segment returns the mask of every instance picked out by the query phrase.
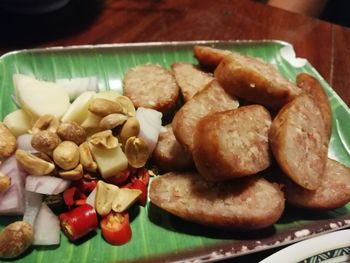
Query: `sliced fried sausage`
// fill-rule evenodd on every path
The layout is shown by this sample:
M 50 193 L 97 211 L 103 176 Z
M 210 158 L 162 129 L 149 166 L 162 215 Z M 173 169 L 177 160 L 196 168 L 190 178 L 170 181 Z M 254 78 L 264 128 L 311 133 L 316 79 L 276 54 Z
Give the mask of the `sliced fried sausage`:
M 247 100 L 256 103 L 261 104 L 273 110 L 276 110 L 280 108 L 297 95 L 301 93 L 301 90 L 280 74 L 274 66 L 259 59 L 249 57 L 236 53 L 232 53 L 224 58 L 216 69 L 215 72 L 215 76 L 224 89 L 230 94 Z
M 279 219 L 284 209 L 284 196 L 278 185 L 270 183 L 262 178 L 254 176 L 238 179 L 232 182 L 218 183 L 212 183 L 205 181 L 199 176 L 193 173 L 170 173 L 157 177 L 151 182 L 150 189 L 150 200 L 157 206 L 185 220 L 191 221 L 196 223 L 220 228 L 223 227 L 245 230 L 260 229 L 271 225 Z
M 155 163 L 160 170 L 164 172 L 171 171 L 177 171 L 192 167 L 193 165 L 192 157 L 189 153 L 185 151 L 181 144 L 177 141 L 175 137 L 170 123 L 164 127 L 166 130 L 160 133 L 156 147 L 153 152 L 153 159 Z
M 332 131 L 332 114 L 331 109 L 327 95 L 325 91 L 318 80 L 312 76 L 306 73 L 299 73 L 296 78 L 297 86 L 300 88 L 308 94 L 315 100 L 321 111 L 324 121 L 327 133 L 329 138 L 330 138 Z
M 269 136 L 270 144 L 274 155 L 281 168 L 294 182 L 303 187 L 310 190 L 316 190 L 321 184 L 327 158 L 328 144 L 328 140 L 323 119 L 319 108 L 311 97 L 305 94 L 299 96 L 283 107 L 273 121 L 270 129 Z
M 203 117 L 211 113 L 232 109 L 238 108 L 238 101 L 233 97 L 226 93 L 222 87 L 218 84 L 216 80 L 213 80 L 201 91 L 195 95 L 192 99 L 185 103 L 175 115 L 172 124 L 173 129 L 176 139 L 184 146 L 186 150 L 192 152 L 193 148 L 193 136 L 195 127 L 198 121 Z
M 176 80 L 178 85 L 179 86 L 185 101 L 190 100 L 196 93 L 204 88 L 209 82 L 213 80 L 213 76 L 209 75 L 209 74 L 202 71 L 195 67 L 193 64 L 184 62 L 177 62 L 171 65 Z
M 263 106 L 257 105 L 239 107 L 238 109 L 215 113 L 208 115 L 200 120 L 196 127 L 194 135 L 194 145 L 193 158 L 198 171 L 204 178 L 210 181 L 217 181 L 228 180 L 239 177 L 255 174 L 267 168 L 270 164 L 270 156 L 268 138 L 268 133 L 271 123 L 271 118 L 269 113 Z
M 206 46 L 195 45 L 194 48 L 194 55 L 200 64 L 202 66 L 207 69 L 212 70 L 214 70 L 225 56 L 231 53 L 231 51 L 218 49 Z
M 334 160 L 328 159 L 323 179 L 320 187 L 313 191 L 308 190 L 301 187 L 289 180 L 285 184 L 284 190 L 285 192 L 287 201 L 296 206 L 304 208 L 317 209 L 333 209 L 338 208 L 350 202 L 350 168 L 349 168 Z
M 158 65 L 152 64 L 143 64 L 130 69 L 126 74 L 123 80 L 124 88 L 124 95 L 130 98 L 135 107 L 142 107 L 154 109 L 166 113 L 174 108 L 179 95 L 179 89 L 173 76 L 170 71 Z

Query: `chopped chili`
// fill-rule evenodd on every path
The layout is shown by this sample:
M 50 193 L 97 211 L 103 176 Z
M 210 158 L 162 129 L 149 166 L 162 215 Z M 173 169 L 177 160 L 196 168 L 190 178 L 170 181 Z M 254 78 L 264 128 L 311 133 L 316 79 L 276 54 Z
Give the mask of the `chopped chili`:
M 113 176 L 106 179 L 107 182 L 113 184 L 120 186 L 121 185 L 127 181 L 131 173 L 129 169 L 127 169 L 119 173 L 118 174 L 118 175 Z
M 121 245 L 126 243 L 131 240 L 132 234 L 132 233 L 129 221 L 129 216 L 127 212 L 121 213 L 117 213 L 113 211 L 111 211 L 107 216 L 102 219 L 100 226 L 101 226 L 102 234 L 105 240 L 109 243 L 113 245 Z
M 74 186 L 75 186 L 82 192 L 86 194 L 88 194 L 92 192 L 96 186 L 98 180 L 96 179 L 88 179 L 83 177 L 81 179 L 74 182 Z
M 66 189 L 63 194 L 63 198 L 65 203 L 69 208 L 74 205 L 81 205 L 85 204 L 87 198 L 85 194 L 76 187 L 71 187 L 67 189 Z
M 145 206 L 147 199 L 147 185 L 141 180 L 133 177 L 131 186 L 128 188 L 132 189 L 136 189 L 141 190 L 142 193 L 141 194 L 139 198 L 139 201 L 140 205 Z
M 59 217 L 61 227 L 66 236 L 72 241 L 74 241 L 84 236 L 98 227 L 98 220 L 97 215 L 95 210 L 92 206 L 88 204 L 84 204 L 73 209 L 67 212 L 60 214 Z

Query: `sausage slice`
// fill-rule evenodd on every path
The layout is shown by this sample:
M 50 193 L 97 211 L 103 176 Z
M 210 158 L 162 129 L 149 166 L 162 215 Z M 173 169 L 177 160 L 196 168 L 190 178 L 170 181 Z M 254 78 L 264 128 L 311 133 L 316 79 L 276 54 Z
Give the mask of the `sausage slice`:
M 315 101 L 319 107 L 320 108 L 325 125 L 325 128 L 327 132 L 328 136 L 328 138 L 330 138 L 332 131 L 332 115 L 331 108 L 329 102 L 328 97 L 325 91 L 318 80 L 312 76 L 306 73 L 300 73 L 299 75 L 298 73 L 296 80 L 297 86 L 311 96 Z
M 165 130 L 159 134 L 158 142 L 153 152 L 153 159 L 158 168 L 163 172 L 168 171 L 177 171 L 192 167 L 193 165 L 192 157 L 189 153 L 185 151 L 181 144 L 175 138 L 171 124 L 165 125 Z
M 299 96 L 282 108 L 273 121 L 269 133 L 269 138 L 272 151 L 280 167 L 294 182 L 303 187 L 310 190 L 315 190 L 321 185 L 327 157 L 328 145 L 328 139 L 323 119 L 319 108 L 311 97 L 305 94 Z
M 195 95 L 192 99 L 185 103 L 175 115 L 173 119 L 172 124 L 173 129 L 176 139 L 184 146 L 187 151 L 192 152 L 193 148 L 193 136 L 195 127 L 198 121 L 203 117 L 211 113 L 237 108 L 239 104 L 237 100 L 233 97 L 226 93 L 224 89 L 220 86 L 216 80 L 213 80 L 201 91 Z
M 166 113 L 170 111 L 174 108 L 179 95 L 179 89 L 171 72 L 159 65 L 153 64 L 143 64 L 130 69 L 126 74 L 123 80 L 124 84 L 124 95 L 130 98 L 136 108 L 141 107 L 150 108 Z
M 289 180 L 285 184 L 284 191 L 286 195 L 287 202 L 299 207 L 314 209 L 333 209 L 338 208 L 350 202 L 350 168 L 334 160 L 327 159 L 326 169 L 320 186 L 315 191 L 308 190 L 301 187 Z
M 211 75 L 200 70 L 190 63 L 182 62 L 177 62 L 171 65 L 176 80 L 178 85 L 179 86 L 185 101 L 190 100 L 196 93 L 204 88 L 208 83 L 214 79 Z
M 227 50 L 223 50 L 206 46 L 195 45 L 194 48 L 194 55 L 199 62 L 201 66 L 208 69 L 213 70 L 217 67 L 223 58 L 227 55 L 231 53 L 231 52 Z
M 273 184 L 262 178 L 254 176 L 238 179 L 232 182 L 218 183 L 212 183 L 205 181 L 196 173 L 167 173 L 167 174 L 154 178 L 150 185 L 150 198 L 151 202 L 162 209 L 183 219 L 200 224 L 220 228 L 224 227 L 243 230 L 247 230 L 260 229 L 272 225 L 279 219 L 284 209 L 284 197 L 282 192 L 277 184 Z
M 206 180 L 213 181 L 220 181 L 255 174 L 269 167 L 270 163 L 270 156 L 268 138 L 268 133 L 271 123 L 271 118 L 269 113 L 263 106 L 257 105 L 251 105 L 232 110 L 210 114 L 200 120 L 196 127 L 194 135 L 194 145 L 193 158 L 198 171 Z
M 216 69 L 214 74 L 218 81 L 227 92 L 232 95 L 256 103 L 261 104 L 273 110 L 281 109 L 281 107 L 301 93 L 301 90 L 280 74 L 274 66 L 261 60 L 232 52 L 224 58 Z

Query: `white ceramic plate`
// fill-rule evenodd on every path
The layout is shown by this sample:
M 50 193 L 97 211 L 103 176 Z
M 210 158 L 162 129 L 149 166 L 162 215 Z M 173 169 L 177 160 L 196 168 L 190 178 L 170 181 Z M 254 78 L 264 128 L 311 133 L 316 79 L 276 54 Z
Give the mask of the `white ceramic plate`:
M 259 263 L 275 263 L 279 262 L 290 263 L 294 262 L 313 263 L 350 263 L 350 229 L 347 229 L 322 235 L 299 242 L 285 248 L 268 257 Z

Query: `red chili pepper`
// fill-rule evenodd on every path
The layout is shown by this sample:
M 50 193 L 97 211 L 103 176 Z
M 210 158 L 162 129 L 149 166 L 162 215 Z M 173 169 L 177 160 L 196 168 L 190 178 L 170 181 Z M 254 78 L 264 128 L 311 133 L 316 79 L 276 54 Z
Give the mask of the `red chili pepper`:
M 74 241 L 84 236 L 98 227 L 98 219 L 95 210 L 92 206 L 88 204 L 84 204 L 73 209 L 67 212 L 60 214 L 59 217 L 61 227 L 66 236 L 72 241 Z
M 145 185 L 148 185 L 150 177 L 148 170 L 144 168 L 142 168 L 138 170 L 138 179 L 142 181 Z
M 129 177 L 131 172 L 129 171 L 131 170 L 127 169 L 123 171 L 114 176 L 108 178 L 105 180 L 109 183 L 111 183 L 119 186 L 126 182 L 126 181 Z
M 140 205 L 145 206 L 147 199 L 147 185 L 141 180 L 136 178 L 132 178 L 132 183 L 130 187 L 128 188 L 132 189 L 136 189 L 141 190 L 142 193 L 141 194 L 139 198 L 139 201 Z
M 131 239 L 132 235 L 132 233 L 129 221 L 129 216 L 127 212 L 121 213 L 117 213 L 113 211 L 111 211 L 107 216 L 103 218 L 100 225 L 102 231 L 102 235 L 107 242 L 113 245 L 121 245 L 126 243 Z
M 97 184 L 97 179 L 94 179 L 90 180 L 85 178 L 81 178 L 80 180 L 74 182 L 74 185 L 82 192 L 86 194 L 88 194 L 92 192 L 96 186 Z
M 74 205 L 80 205 L 85 204 L 87 198 L 85 194 L 80 191 L 77 187 L 73 187 L 66 189 L 63 194 L 63 198 L 65 203 L 68 207 L 70 207 Z

